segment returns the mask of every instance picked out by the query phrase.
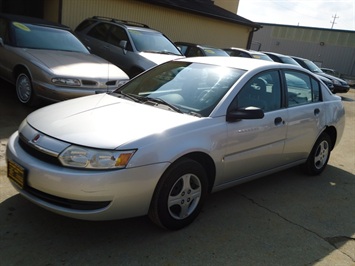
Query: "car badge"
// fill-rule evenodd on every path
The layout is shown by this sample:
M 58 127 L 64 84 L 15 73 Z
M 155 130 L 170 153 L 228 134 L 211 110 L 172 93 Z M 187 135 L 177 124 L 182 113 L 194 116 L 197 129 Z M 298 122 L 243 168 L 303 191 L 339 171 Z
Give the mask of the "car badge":
M 37 134 L 32 140 L 33 143 L 37 143 L 41 136 L 40 134 Z

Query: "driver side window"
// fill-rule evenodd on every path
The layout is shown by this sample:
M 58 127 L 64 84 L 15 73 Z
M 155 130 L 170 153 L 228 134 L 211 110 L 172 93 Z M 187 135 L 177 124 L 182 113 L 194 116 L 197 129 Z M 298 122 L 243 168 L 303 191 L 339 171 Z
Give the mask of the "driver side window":
M 253 77 L 245 84 L 236 97 L 233 101 L 231 107 L 236 108 L 257 107 L 261 109 L 266 112 L 277 110 L 281 108 L 281 88 L 280 77 L 278 71 L 268 71 L 257 74 Z

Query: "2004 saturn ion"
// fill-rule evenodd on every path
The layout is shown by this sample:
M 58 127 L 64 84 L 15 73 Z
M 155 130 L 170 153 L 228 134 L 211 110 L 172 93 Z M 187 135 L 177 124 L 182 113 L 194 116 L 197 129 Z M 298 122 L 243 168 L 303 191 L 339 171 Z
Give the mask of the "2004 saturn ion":
M 9 140 L 7 148 L 8 176 L 15 188 L 27 199 L 51 211 L 70 217 L 91 220 L 106 220 L 148 215 L 153 222 L 165 228 L 174 230 L 185 227 L 197 217 L 208 194 L 278 171 L 301 164 L 306 172 L 313 175 L 321 173 L 327 164 L 331 151 L 341 138 L 344 127 L 344 110 L 340 97 L 333 95 L 319 79 L 310 72 L 300 67 L 258 60 L 228 57 L 202 57 L 170 61 L 145 72 L 112 93 L 89 96 L 54 104 L 35 111 L 28 116 Z

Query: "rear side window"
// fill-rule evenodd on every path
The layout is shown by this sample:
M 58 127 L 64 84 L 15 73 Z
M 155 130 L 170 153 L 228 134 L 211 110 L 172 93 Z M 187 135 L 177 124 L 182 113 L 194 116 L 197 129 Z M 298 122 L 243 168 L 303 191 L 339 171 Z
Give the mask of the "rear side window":
M 192 46 L 188 51 L 189 52 L 185 55 L 188 57 L 201 56 L 203 56 L 204 55 L 199 48 L 195 47 Z
M 106 37 L 107 38 L 110 26 L 110 24 L 105 23 L 101 23 L 95 26 L 88 32 L 88 36 L 90 36 L 94 38 L 98 39 L 102 41 L 106 41 Z
M 289 107 L 295 106 L 317 102 L 321 101 L 320 88 L 319 82 L 316 79 L 305 73 L 300 72 L 296 71 L 288 70 L 285 73 L 285 78 L 287 89 L 287 98 Z
M 75 30 L 75 31 L 79 31 L 79 32 L 84 30 L 89 27 L 96 22 L 93 20 L 84 20 L 83 22 L 79 24 Z
M 108 42 L 109 43 L 113 45 L 118 46 L 120 45 L 121 41 L 127 41 L 126 50 L 132 51 L 132 47 L 128 38 L 126 31 L 120 27 L 116 26 L 112 26 L 111 29 L 110 33 L 107 40 Z

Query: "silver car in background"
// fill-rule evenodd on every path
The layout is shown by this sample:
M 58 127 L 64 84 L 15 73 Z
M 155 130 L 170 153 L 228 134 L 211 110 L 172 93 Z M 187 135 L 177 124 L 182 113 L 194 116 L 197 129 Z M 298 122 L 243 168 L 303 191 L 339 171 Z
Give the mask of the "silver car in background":
M 340 97 L 332 94 L 326 86 L 310 72 L 297 66 L 239 57 L 196 57 L 167 62 L 149 70 L 131 80 L 113 93 L 89 96 L 57 103 L 38 110 L 28 116 L 9 140 L 7 148 L 8 176 L 15 188 L 26 198 L 42 207 L 59 214 L 79 219 L 96 220 L 108 220 L 147 215 L 158 225 L 173 230 L 185 227 L 198 216 L 209 193 L 214 192 L 276 172 L 299 165 L 310 175 L 320 174 L 326 167 L 331 151 L 340 140 L 344 129 L 344 109 Z
M 30 105 L 37 105 L 40 99 L 44 99 L 52 101 L 59 101 L 92 94 L 112 91 L 120 86 L 129 79 L 125 72 L 107 61 L 97 56 L 91 54 L 81 42 L 72 33 L 66 26 L 61 25 L 39 19 L 19 16 L 0 14 L 0 77 L 14 84 L 15 84 L 18 98 L 22 103 Z

